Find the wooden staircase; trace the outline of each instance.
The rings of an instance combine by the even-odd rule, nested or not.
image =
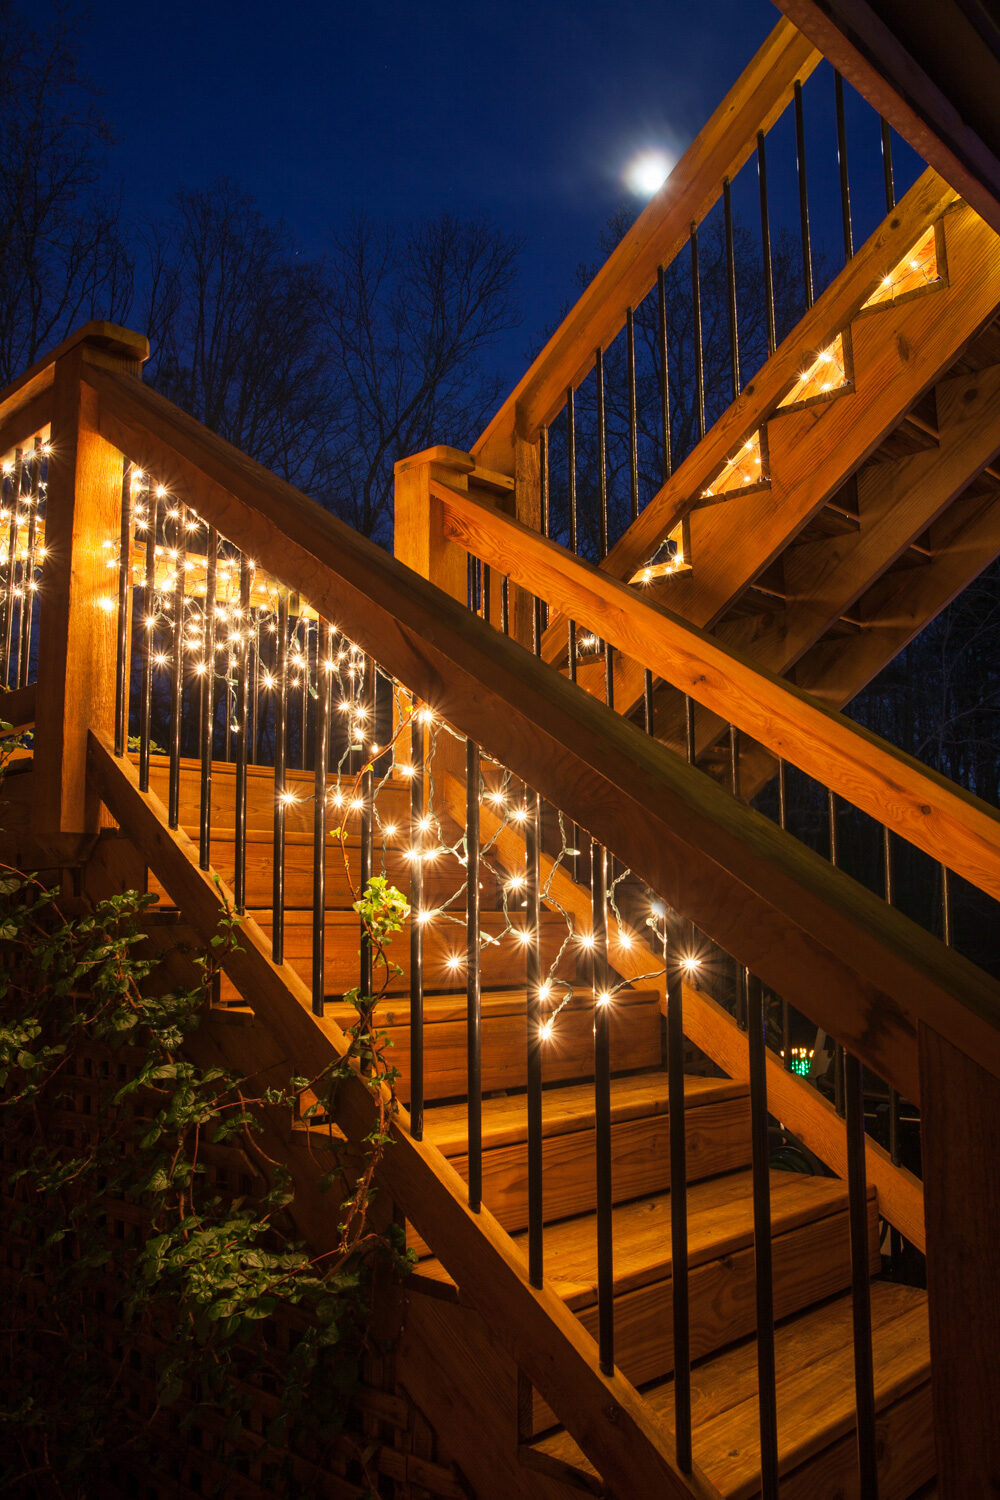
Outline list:
[[[745,1083],[705,1074],[685,1077],[688,1251],[695,1455],[707,1479],[726,1497],[759,1494],[755,1351],[755,1277],[748,1099]],[[775,1170],[770,1177],[775,1312],[778,1326],[778,1401],[795,1415],[780,1425],[782,1493],[837,1498],[854,1454],[850,1303],[851,1256],[846,1183],[836,1177]],[[662,989],[639,987],[617,993],[612,1026],[613,1237],[616,1365],[669,1426],[672,1394],[669,1096],[663,1056]],[[592,992],[584,983],[560,1014],[559,1046],[546,1053],[543,1120],[545,1276],[589,1334],[597,1335],[597,1219],[595,1210]],[[528,1217],[524,959],[517,943],[483,949],[483,1202],[521,1250],[526,1246]],[[873,1282],[873,1323],[883,1495],[907,1497],[934,1474],[933,1434],[922,1414],[929,1405],[930,1362],[925,1293],[882,1280],[877,1195],[868,1188],[868,1263]],[[424,1000],[425,1136],[467,1181],[466,1010],[465,991],[441,989]],[[557,1484],[604,1494],[600,1478],[537,1392],[520,1412],[519,1458],[526,1497],[540,1474]],[[359,934],[345,881],[328,883],[326,925],[328,1016],[344,1028],[354,1019],[339,997],[355,979]],[[304,829],[288,835],[286,959],[308,984],[311,973],[311,852]],[[267,934],[271,911],[253,910],[258,881],[262,907],[269,890],[270,802],[265,770],[250,774],[259,791],[248,796],[248,912]],[[409,975],[404,963],[378,1018],[392,1045],[400,1099],[409,1103]],[[412,1225],[408,1240],[418,1257],[407,1295],[460,1307],[463,1291]],[[181,828],[197,839],[199,765],[182,763]],[[445,972],[444,949],[465,950],[462,924],[436,945],[428,929],[427,973]],[[221,827],[212,832],[213,867],[228,881],[233,863],[233,833]],[[388,781],[380,814],[402,816],[408,784]],[[483,1446],[483,1471],[468,1473],[477,1493],[490,1497],[489,1445]],[[212,769],[221,814],[233,768],[217,762]],[[302,792],[292,814],[302,820],[311,776],[290,772],[289,786]],[[552,957],[566,928],[556,910],[546,915]],[[247,1002],[224,976],[220,1001],[238,1012]],[[165,786],[166,763],[153,758],[152,785]],[[401,859],[392,874],[408,890],[408,865]],[[135,857],[114,863],[135,880]]]
[[[831,706],[840,709],[997,554],[1000,480],[990,467],[1000,450],[1000,274],[996,235],[929,170],[863,247],[611,550],[602,567],[610,576],[634,583],[641,597],[665,607],[766,670],[786,677]],[[930,232],[936,239],[936,256],[919,285],[879,296],[878,274],[900,250],[902,271]],[[681,696],[664,684],[656,690],[656,737],[682,751],[686,744],[685,710]],[[685,570],[643,583],[642,564],[683,521],[688,531]],[[643,702],[643,663],[616,652],[612,701],[628,714]],[[696,714],[696,759],[709,770],[724,722],[713,714]],[[741,772],[741,787],[750,796],[773,771],[773,760],[750,749]],[[584,660],[577,665],[577,680],[599,698],[606,692],[604,663]],[[548,661],[566,661],[566,624],[559,616],[547,630],[543,649]],[[838,350],[834,379],[819,381],[815,352]],[[756,470],[739,460],[752,447]]]

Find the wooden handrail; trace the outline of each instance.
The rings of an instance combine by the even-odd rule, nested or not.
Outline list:
[[[183,487],[196,511],[253,556],[267,557],[269,571],[340,625],[394,676],[623,859],[666,900],[912,1101],[920,1098],[916,1038],[918,1024],[934,1027],[996,1077],[1000,1077],[1000,986],[753,811],[490,626],[133,378],[87,367],[82,376],[98,396],[98,424],[105,438],[168,484]]]
[[[628,307],[637,305],[655,283],[659,266],[669,264],[687,241],[692,223],[700,223],[721,195],[725,178],[733,178],[755,150],[757,133],[769,131],[792,98],[795,81],[805,81],[820,61],[822,55],[785,19],[779,22],[658,191],[471,449],[478,462],[509,474],[514,433],[531,440],[561,407],[568,388],[577,386],[593,365],[597,347],[606,347],[623,327]]]
[[[442,502],[444,534],[488,565],[579,622],[622,653],[752,737],[774,756],[786,760],[985,892],[1000,900],[1000,813],[937,772],[687,622],[481,500],[431,480],[431,492]]]
[[[610,1477],[609,1491],[622,1498],[639,1494],[662,1494],[670,1500],[717,1500],[718,1492],[698,1471],[684,1477],[669,1460],[670,1433],[621,1373],[602,1375],[594,1342],[560,1295],[549,1284],[537,1290],[529,1284],[526,1263],[509,1236],[484,1206],[477,1214],[469,1208],[467,1185],[435,1145],[412,1138],[407,1112],[401,1105],[389,1123],[392,1141],[378,1168],[387,1190],[428,1241],[467,1299],[487,1316],[502,1342],[595,1464]],[[90,736],[88,768],[103,801],[204,944],[209,944],[234,907],[234,894],[211,873],[199,869],[197,848],[183,831],[169,829],[166,809],[155,795],[140,791],[137,771],[126,759],[114,757],[112,742]],[[348,1040],[334,1021],[312,1015],[310,992],[291,965],[273,963],[268,938],[251,917],[241,921],[240,943],[223,954],[220,963],[241,993],[250,998],[256,1015],[290,1058],[308,1058],[316,1071],[344,1056]],[[378,1121],[371,1089],[358,1078],[345,1080],[334,1094],[336,1121],[351,1140],[365,1140]]]
[[[57,361],[74,350],[82,350],[86,359],[113,369],[146,361],[149,353],[148,339],[144,336],[106,321],[92,321],[83,325],[56,347],[43,356],[0,392],[0,456],[45,426],[49,418],[49,405]]]

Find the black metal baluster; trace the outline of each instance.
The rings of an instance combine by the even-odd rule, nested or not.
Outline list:
[[[610,1001],[608,993],[607,926],[607,856],[603,846],[591,841],[592,930],[592,975],[594,1002],[594,1055],[598,1317],[599,1368],[608,1376],[614,1372],[614,1300],[612,1206],[613,1201],[610,1081]]]
[[[262,617],[259,608],[254,619],[250,661],[251,709],[250,708],[249,763],[256,764],[259,758],[259,742],[260,696],[262,661],[260,646]]]
[[[150,780],[152,682],[155,627],[157,619],[155,577],[155,557],[159,515],[158,499],[154,491],[148,490],[146,507],[147,527],[143,605],[144,610],[142,644],[140,720],[139,784],[141,792],[148,792]]]
[[[124,465],[121,493],[117,603],[116,678],[114,754],[124,756],[127,739],[128,695],[128,646],[130,631],[132,510],[131,503],[131,466],[127,461]],[[29,545],[29,557],[32,550]]]
[[[571,386],[567,391],[567,460],[569,551],[574,554],[578,552],[576,435],[575,428],[575,396]],[[577,628],[574,620],[569,619],[567,625],[568,677],[573,684],[577,682]],[[571,867],[574,879],[578,878],[579,866],[579,855],[573,855]],[[578,829],[574,823],[572,831],[573,846],[577,847],[580,843]]]
[[[180,790],[180,768],[184,675],[184,628],[185,606],[184,602],[186,535],[186,506],[179,505],[174,517],[176,521],[174,557],[175,577],[173,597],[173,629],[170,696],[169,770],[168,775],[168,820],[170,828],[177,829],[179,822]]]
[[[739,799],[740,791],[740,737],[738,728],[730,723],[728,730],[730,786],[730,792],[734,799]],[[742,964],[735,962],[734,988],[735,992],[735,1017],[739,1025],[748,1025],[748,999],[747,995],[748,973]]]
[[[891,213],[895,206],[896,201],[890,127],[885,119],[881,117],[881,149],[886,207],[887,213]]]
[[[703,439],[706,431],[704,363],[699,247],[697,224],[692,223],[690,230],[692,300],[693,315],[692,334],[695,364],[695,396],[699,439]]]
[[[542,1182],[543,1147],[542,1128],[542,1050],[540,916],[540,807],[538,795],[526,790],[527,814],[525,821],[526,882],[527,1094],[528,1166],[528,1218],[529,1280],[534,1287],[541,1287],[543,1278],[543,1205]]]
[[[506,575],[502,577],[501,586],[501,628],[504,635],[508,637],[510,628],[509,621],[509,579]]]
[[[467,936],[466,967],[467,995],[468,1132],[468,1163],[469,1205],[475,1213],[480,1211],[482,1199],[482,1087],[481,1042],[480,924],[480,756],[478,746],[471,740],[466,741],[466,864],[467,886],[466,914]]]
[[[764,285],[768,351],[769,355],[774,354],[776,347],[776,329],[774,288],[767,179],[765,135],[758,131],[757,140],[757,158],[759,185],[763,275]]]
[[[424,813],[424,762],[423,725],[415,710],[410,729],[410,902],[412,910],[410,933],[410,1099],[411,1133],[417,1141],[423,1137],[424,1095],[423,1038],[423,924],[420,919],[424,901],[422,824]]]
[[[240,552],[240,638],[237,670],[236,715],[240,727],[236,746],[234,828],[234,893],[237,912],[242,914],[246,908],[247,768],[250,752],[252,726],[249,720],[250,674],[256,675],[259,668],[253,657],[254,626],[251,615],[251,571],[247,554]]]
[[[845,261],[849,261],[853,255],[853,233],[849,178],[844,104],[843,80],[840,74],[835,72],[834,76],[835,90],[835,104],[842,221]]]
[[[654,732],[654,709],[653,676],[651,671],[647,668],[644,672],[643,706],[644,710],[644,729],[651,736]]]
[[[13,639],[13,622],[17,567],[17,552],[20,524],[20,507],[22,487],[23,451],[19,446],[15,451],[13,475],[9,485],[5,483],[8,493],[10,506],[8,543],[7,574],[3,618],[3,686],[10,688],[17,679],[11,675],[11,651]]]
[[[696,760],[695,713],[695,707],[694,700],[689,696],[685,696],[685,748],[686,760],[689,765],[694,765]]]
[[[953,941],[952,928],[952,912],[950,892],[950,872],[947,866],[941,864],[941,914],[942,940],[946,946],[951,946]]]
[[[761,1500],[778,1500],[777,1420],[775,1374],[774,1311],[766,1070],[765,1010],[762,984],[756,976],[749,975],[747,987],[750,1112],[751,1127],[757,1338],[758,1393],[761,1454]]]
[[[794,106],[801,237],[803,268],[803,283],[806,309],[811,308],[814,300],[814,293],[807,183],[804,125],[801,82],[796,81],[794,85]]]
[[[664,267],[659,266],[657,276],[658,336],[659,340],[659,380],[662,456],[662,478],[665,483],[672,471],[671,427],[668,346],[665,281]]]
[[[664,939],[667,997],[667,1064],[669,1115],[672,1309],[674,1372],[674,1403],[676,1462],[681,1472],[690,1473],[692,1466],[692,1446],[688,1261],[686,1124],[684,1103],[682,954],[678,946],[680,927],[675,923],[669,939]]]
[[[608,523],[608,496],[606,450],[606,410],[603,348],[598,348],[595,352],[595,377],[598,463],[599,497],[599,549],[602,560],[607,554],[609,530]]]
[[[741,387],[738,327],[737,293],[733,219],[730,178],[725,177],[723,181],[724,231],[725,238],[728,300],[728,324],[730,348],[731,383],[733,401],[739,396]]]
[[[630,306],[627,310],[626,329],[628,402],[630,498],[630,516],[633,521],[638,518],[639,508],[638,447],[635,342],[634,313]]]
[[[900,1097],[896,1089],[890,1086],[888,1100],[888,1127],[890,1156],[894,1165],[900,1165],[900,1145],[899,1138],[900,1116]],[[892,836],[888,826],[882,825],[884,899],[891,908],[894,904],[894,874]],[[890,1256],[893,1273],[899,1274],[902,1252],[901,1238],[896,1228],[890,1225]]]
[[[547,426],[541,429],[540,438],[540,472],[541,494],[541,524],[542,534],[548,539],[551,535],[550,477],[549,460],[549,430]]]
[[[200,838],[199,857],[200,867],[205,870],[209,869],[211,850],[211,806],[215,719],[215,679],[218,533],[214,527],[209,527],[207,540],[205,605],[202,636],[203,656],[201,679],[201,699]],[[228,741],[231,716],[227,711],[226,717]]]
[[[272,900],[272,958],[277,965],[284,962],[285,847],[287,780],[287,721],[289,600],[288,591],[282,586],[279,590],[277,617],[275,680],[274,778]]]
[[[370,745],[362,742],[360,747],[363,767],[361,778],[361,825],[360,880],[362,896],[367,892],[374,870],[373,836],[374,832],[374,771],[370,756]],[[364,656],[362,668],[362,687],[363,701],[366,712],[362,721],[366,737],[374,736],[375,706],[375,663],[371,657]],[[370,932],[362,919],[360,938],[360,991],[362,998],[373,994],[373,950]]]
[[[310,644],[311,630],[310,623],[303,613],[300,617],[300,626],[302,637],[300,652],[303,665],[301,669],[301,711],[300,734],[300,765],[303,770],[308,769],[308,727],[310,694],[309,689],[309,663],[311,648]],[[373,723],[371,730],[373,737],[375,732]]]
[[[24,579],[24,595],[21,611],[21,643],[23,650],[20,656],[19,686],[27,687],[30,669],[35,592],[35,574],[39,509],[41,501],[41,473],[43,456],[41,439],[36,436],[34,443],[27,546],[27,558]]]
[[[836,868],[839,863],[838,810],[836,794],[829,788],[827,793],[828,803],[829,859],[832,866]],[[835,1106],[839,1115],[843,1117],[845,1108],[844,1091],[844,1077],[845,1049],[838,1043],[834,1041],[834,1086]]]
[[[312,1010],[315,1015],[323,1015],[326,989],[325,974],[327,836],[327,782],[329,755],[332,670],[327,667],[326,657],[330,657],[332,646],[332,630],[321,617],[317,622],[317,699],[314,723],[313,762],[314,779],[313,794],[312,990]],[[326,634],[326,652],[324,657],[323,646],[324,627]]]
[[[858,1059],[845,1051],[844,1063],[849,1205],[852,1277],[852,1311],[860,1493],[867,1500],[878,1500],[878,1484],[869,1267],[869,1244],[862,1065]]]
[[[792,1071],[790,1023],[790,1008],[787,1000],[783,995],[781,1003],[782,1056],[786,1070]],[[787,831],[787,766],[784,760],[778,759],[778,800],[779,826],[782,831]]]

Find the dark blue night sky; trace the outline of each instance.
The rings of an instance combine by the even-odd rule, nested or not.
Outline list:
[[[327,232],[359,212],[400,221],[442,210],[487,215],[501,228],[523,235],[522,327],[504,353],[510,379],[574,293],[572,276],[579,261],[596,259],[598,234],[609,212],[630,197],[621,180],[626,161],[643,147],[684,148],[779,17],[769,0],[712,0],[705,4],[627,0],[611,6],[561,0],[412,4],[381,0],[359,5],[228,3],[135,5],[129,0],[98,0],[80,50],[83,68],[103,91],[102,107],[117,136],[109,161],[130,212],[155,216],[177,185],[198,186],[228,173],[250,191],[269,215],[283,217],[306,251],[322,250]]]

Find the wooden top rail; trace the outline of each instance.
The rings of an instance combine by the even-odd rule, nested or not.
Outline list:
[[[698,772],[453,600],[133,378],[86,366],[83,377],[97,396],[99,428],[104,437],[166,484],[182,489],[198,513],[316,606],[413,692],[612,850],[661,896],[911,1100],[919,1099],[916,1026],[926,1022],[1000,1078],[1000,986]]]
[[[674,168],[666,180],[471,449],[478,462],[510,474],[514,433],[531,441],[562,407],[568,388],[577,386],[593,366],[597,347],[607,347],[624,325],[628,307],[635,307],[655,283],[659,266],[671,263],[689,237],[691,225],[703,219],[721,195],[725,177],[732,179],[753,153],[758,132],[768,132],[793,97],[794,82],[806,80],[823,56],[785,19],[781,20]]]
[[[574,619],[632,659],[752,737],[773,754],[795,766],[979,888],[1000,901],[1000,813],[938,773],[682,619],[482,501],[432,480],[431,491],[442,502],[444,533],[475,556]]]
[[[149,346],[147,337],[108,322],[91,321],[81,327],[0,392],[0,458],[49,425],[55,367],[58,360],[78,349],[85,360],[112,368],[135,368],[148,358]]]

